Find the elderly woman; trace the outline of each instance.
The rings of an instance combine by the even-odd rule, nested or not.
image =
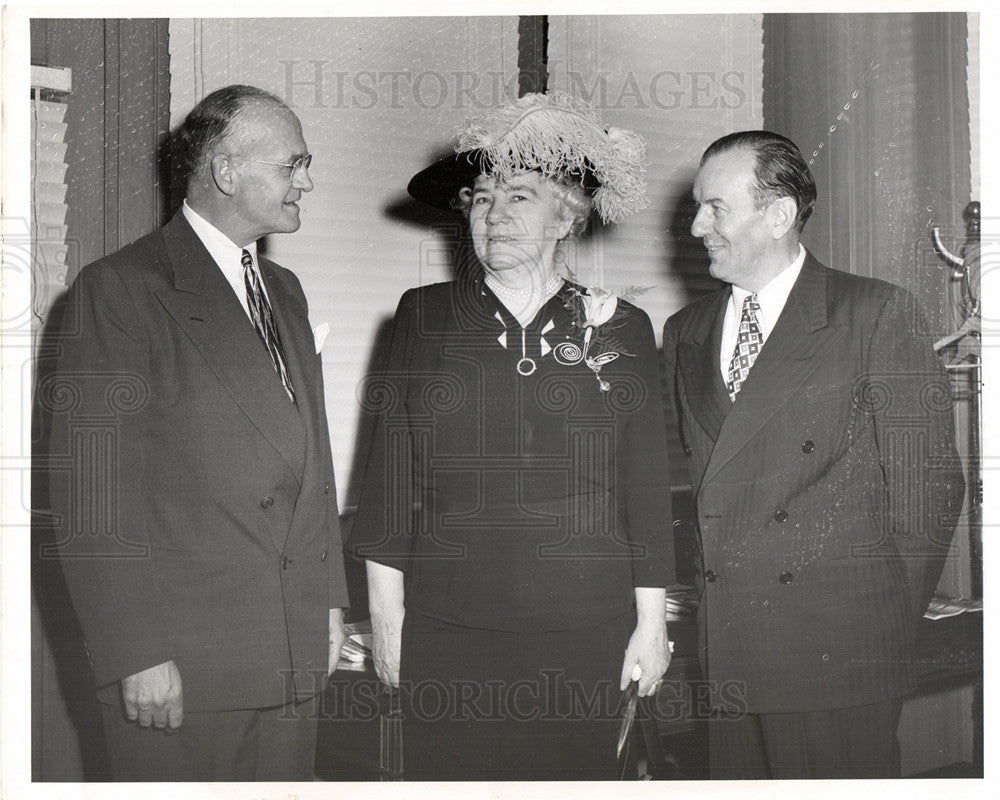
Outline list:
[[[592,109],[563,94],[531,95],[467,121],[456,154],[415,175],[407,189],[415,199],[465,214],[479,267],[455,281],[406,291],[395,315],[385,376],[369,384],[367,397],[378,417],[349,548],[367,563],[376,673],[386,684],[402,689],[404,773],[408,779],[615,779],[620,692],[635,678],[640,696],[654,693],[669,663],[664,588],[673,581],[673,541],[657,357],[648,315],[622,299],[570,283],[557,269],[559,243],[583,230],[592,209],[611,222],[644,204],[644,145],[635,133],[601,127]]]

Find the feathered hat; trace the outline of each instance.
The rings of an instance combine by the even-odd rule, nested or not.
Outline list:
[[[545,176],[577,181],[591,194],[595,208],[604,222],[615,222],[647,205],[645,179],[645,141],[633,131],[603,127],[591,106],[562,92],[527,94],[508,104],[472,117],[459,129],[455,155],[442,159],[414,176],[406,189],[413,198],[439,208],[452,209],[460,189],[472,185],[479,174],[505,178],[522,171],[538,170]]]

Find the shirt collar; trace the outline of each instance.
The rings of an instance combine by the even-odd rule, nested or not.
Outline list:
[[[806,255],[805,247],[800,242],[798,255],[791,264],[781,271],[756,293],[760,309],[758,320],[765,338],[774,326],[801,271]],[[753,293],[732,284],[732,303],[738,318],[742,310],[742,305],[746,297]]]
[[[231,270],[241,269],[242,250],[247,250],[251,255],[256,269],[257,267],[257,242],[252,242],[244,247],[240,247],[192,208],[185,199],[182,205],[182,213],[221,270],[228,275]]]

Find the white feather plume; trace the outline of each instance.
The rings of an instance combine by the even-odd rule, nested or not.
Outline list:
[[[525,95],[513,102],[471,118],[458,131],[457,153],[480,150],[483,168],[491,174],[506,178],[517,172],[537,169],[549,177],[576,177],[582,182],[585,171],[591,172],[600,185],[593,194],[594,206],[604,222],[613,222],[648,205],[645,180],[646,150],[643,138],[632,131],[615,128],[604,129],[591,106],[562,92],[554,91],[545,94],[535,93]]]

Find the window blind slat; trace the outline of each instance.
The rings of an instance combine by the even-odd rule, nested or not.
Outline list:
[[[702,152],[715,139],[734,130],[763,127],[761,96],[763,48],[761,15],[630,16],[550,17],[550,87],[578,94],[586,89],[605,124],[636,130],[646,139],[649,165],[647,175],[651,205],[645,211],[576,244],[571,263],[580,282],[620,292],[631,286],[646,289],[630,299],[650,315],[659,346],[664,322],[675,311],[718,285],[707,274],[707,259],[700,243],[689,235],[691,184]],[[690,483],[676,432],[671,430],[671,473],[664,486],[682,487]]]
[[[51,303],[65,287],[67,246],[66,241],[66,177],[67,169],[65,136],[68,128],[64,121],[67,109],[66,103],[40,99],[36,96],[32,98],[31,128],[32,138],[31,178],[32,182],[32,270],[34,283],[31,324],[34,335],[38,336],[48,315]],[[45,70],[48,75],[62,74],[60,70]]]
[[[450,267],[433,261],[425,246],[436,241],[429,218],[407,211],[406,186],[410,177],[451,146],[454,129],[471,113],[517,93],[517,17],[380,18],[171,20],[171,125],[176,126],[203,95],[228,83],[249,83],[272,91],[290,103],[302,122],[305,139],[314,157],[314,190],[301,201],[303,227],[294,235],[269,237],[267,255],[298,274],[307,297],[312,325],[331,324],[323,355],[326,399],[340,503],[348,506],[354,456],[359,420],[358,387],[370,366],[375,339],[393,313],[405,288],[450,279]]]

